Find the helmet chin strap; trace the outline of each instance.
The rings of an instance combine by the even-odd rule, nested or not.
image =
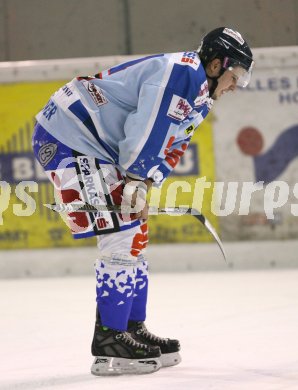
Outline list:
[[[211,86],[209,89],[209,96],[212,98],[215,91],[218,85],[218,78],[221,76],[215,77],[211,77],[207,76],[207,80],[208,79],[212,81]]]

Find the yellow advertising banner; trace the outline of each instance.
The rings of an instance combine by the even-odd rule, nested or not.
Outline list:
[[[0,111],[0,249],[34,248],[76,246],[89,246],[95,244],[95,239],[74,240],[67,226],[59,215],[44,207],[43,204],[54,202],[53,189],[39,164],[35,161],[31,146],[31,138],[36,114],[47,102],[51,94],[65,83],[61,81],[4,84],[0,86],[0,98],[1,102]],[[213,183],[215,179],[214,157],[212,133],[212,116],[208,117],[196,132],[188,149],[173,173],[164,184],[161,189],[153,189],[150,198],[150,204],[156,206],[186,206],[201,208],[203,213],[218,231],[218,224],[217,217],[210,212],[210,207],[213,188],[206,188],[202,196],[203,186],[200,177],[206,177],[207,182]],[[196,219],[190,216],[172,216],[163,215],[149,217],[150,241],[154,243],[212,241],[211,236]]]

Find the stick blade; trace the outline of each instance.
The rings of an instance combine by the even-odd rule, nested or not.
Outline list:
[[[225,261],[227,264],[227,256],[225,250],[221,241],[217,233],[211,224],[198,210],[194,209],[193,208],[191,214],[202,223],[212,236],[217,243],[221,251]]]
[[[223,255],[225,261],[227,264],[227,258],[225,250],[221,241],[217,233],[213,227],[207,219],[205,219],[205,226],[207,229],[212,235],[216,241]]]

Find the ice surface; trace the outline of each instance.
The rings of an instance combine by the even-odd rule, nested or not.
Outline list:
[[[95,281],[90,277],[50,279],[0,280],[0,390],[33,390],[37,389],[70,390],[127,390],[165,390],[271,390],[298,390],[298,270],[273,270],[269,271],[239,271],[168,274],[151,274],[147,324],[151,331],[163,336],[180,338],[182,346],[182,362],[179,366],[162,369],[156,373],[142,376],[94,377],[89,373],[92,360],[90,349],[95,313]]]

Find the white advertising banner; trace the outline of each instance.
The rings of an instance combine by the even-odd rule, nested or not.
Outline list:
[[[233,240],[254,238],[255,239],[293,238],[298,236],[298,74],[298,47],[286,47],[270,49],[256,49],[254,55],[256,64],[251,82],[248,88],[227,94],[215,103],[213,124],[216,165],[216,203],[213,207],[220,218],[221,234],[226,239]]]

